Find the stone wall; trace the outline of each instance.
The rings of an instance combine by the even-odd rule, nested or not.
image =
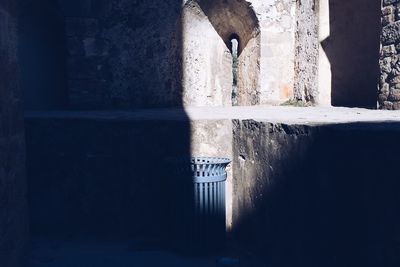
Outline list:
[[[188,105],[230,105],[230,100],[226,96],[231,84],[228,84],[231,69],[227,67],[229,56],[218,40],[204,42],[207,46],[201,47],[197,44],[185,43],[187,48],[181,47],[184,41],[213,35],[210,27],[192,29],[195,33],[182,32],[190,29],[191,25],[182,20],[182,1],[165,1],[155,0],[142,2],[121,0],[107,1],[62,1],[60,7],[65,17],[65,24],[67,37],[69,104],[72,109],[130,109],[140,107],[175,106]],[[239,77],[238,90],[240,94],[239,101],[241,105],[268,104],[282,103],[293,96],[294,70],[294,61],[295,3],[289,0],[269,1],[254,0],[250,1],[232,1],[233,9],[214,13],[208,6],[220,4],[214,1],[201,1],[203,11],[228,47],[227,34],[239,32],[242,43],[238,49],[244,49],[242,59],[239,63]],[[182,60],[182,54],[199,47],[202,55],[206,48],[210,64],[200,64],[206,55],[197,59],[194,54]],[[198,72],[194,79],[194,86],[188,76],[189,72]],[[252,10],[250,16],[243,14],[247,9]],[[203,31],[195,37],[199,30]],[[259,27],[254,27],[254,21]],[[218,18],[222,19],[219,24]]]
[[[400,130],[400,123],[361,123],[337,125],[293,125],[247,120],[240,121],[236,120],[233,127],[234,132],[233,153],[233,234],[249,247],[259,252],[271,266],[350,266],[354,265],[377,266],[398,266],[400,262],[400,252],[398,244],[400,237],[399,194],[400,184],[396,174],[400,157],[397,152],[400,147],[396,143]],[[391,148],[382,150],[382,146]],[[377,135],[380,141],[376,144]]]
[[[213,27],[209,19],[196,1],[189,1],[183,8],[183,55],[183,86],[183,101],[185,106],[232,106],[231,96],[232,94],[232,57],[230,52],[223,39],[221,38]]]
[[[252,0],[251,2],[257,15],[260,26],[261,49],[260,47],[260,83],[259,104],[280,104],[293,97],[294,79],[295,32],[296,26],[295,18],[296,6],[295,1],[289,0]]]
[[[237,95],[238,105],[254,105],[259,103],[260,88],[259,84],[260,76],[260,41],[258,20],[251,4],[246,1],[232,1],[228,3],[218,1],[188,1],[184,6],[183,35],[184,43],[183,47],[184,55],[184,63],[183,67],[184,77],[183,81],[184,99],[185,106],[232,106],[232,88],[233,84],[232,69],[231,41],[234,35],[238,40],[239,53]]]
[[[58,39],[67,43],[60,46],[61,51],[64,46],[68,53],[62,60],[67,62],[68,101],[70,109],[132,109],[144,107],[178,106],[230,106],[231,70],[230,66],[229,43],[232,33],[239,36],[239,62],[238,105],[281,104],[293,98],[314,104],[329,105],[331,93],[333,106],[376,107],[377,60],[379,45],[379,0],[370,1],[367,5],[361,0],[347,1],[343,3],[338,0],[322,1],[324,17],[319,13],[320,1],[264,0],[233,0],[226,4],[221,0],[185,1],[173,0],[163,1],[159,0],[141,1],[115,0],[111,1],[101,0],[59,0],[49,13],[59,12],[63,22],[56,20],[65,36]],[[384,16],[385,29],[382,36],[396,26],[395,1],[384,2],[384,12],[393,12]],[[381,94],[381,102],[394,103],[396,97],[394,92]],[[381,92],[385,92],[393,77],[383,75]],[[382,66],[389,60],[390,44],[382,52]],[[186,10],[190,3],[197,3],[198,8],[191,13]],[[323,30],[323,35],[318,36],[318,21],[324,22]],[[318,66],[324,69],[319,79]],[[56,90],[63,90],[64,84],[60,83]],[[31,96],[41,95],[28,90]],[[44,83],[49,87],[58,83]],[[318,62],[319,56],[324,62]]]
[[[382,18],[381,22],[383,27],[381,37],[381,50],[379,63],[381,72],[379,86],[379,108],[384,109],[400,109],[400,62],[399,58],[400,54],[400,1],[396,0],[382,0]]]
[[[132,109],[142,107],[173,106],[180,106],[182,101],[181,80],[181,9],[182,1],[176,0],[152,0],[148,1],[114,0],[91,0],[79,1],[61,0],[61,8],[65,16],[65,22],[67,39],[68,61],[69,103],[73,109]]]
[[[317,101],[319,92],[318,91],[318,60],[319,56],[318,39],[318,1],[296,1],[296,10],[295,57],[295,70],[294,93],[294,100],[313,103]]]
[[[0,3],[0,76],[2,77],[0,81],[0,266],[9,267],[24,267],[26,243],[28,236],[28,225],[26,195],[25,168],[25,149],[23,124],[22,103],[20,97],[18,81],[17,54],[17,36],[16,32],[17,28],[15,1],[7,0],[2,0]]]

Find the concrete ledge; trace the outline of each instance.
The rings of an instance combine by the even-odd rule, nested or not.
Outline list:
[[[358,122],[371,122],[400,121],[400,111],[373,110],[358,108],[320,107],[302,107],[280,106],[243,106],[239,107],[194,107],[183,109],[145,109],[128,112],[124,111],[65,111],[43,112],[31,112],[27,114],[27,118],[85,119],[108,120],[209,120],[238,119],[242,120],[251,119],[275,123],[316,125]]]

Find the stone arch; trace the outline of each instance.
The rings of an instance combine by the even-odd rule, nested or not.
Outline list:
[[[183,33],[184,43],[184,62],[184,89],[186,97],[184,95],[186,105],[206,106],[210,105],[217,106],[228,106],[232,104],[232,65],[231,44],[232,36],[235,36],[239,43],[238,56],[239,54],[237,97],[238,105],[254,105],[259,103],[260,43],[260,29],[257,17],[250,3],[244,0],[189,0],[184,7]],[[201,56],[194,51],[201,42],[203,52]],[[195,73],[186,70],[190,67],[192,71],[193,64],[199,71]],[[205,91],[209,91],[206,97],[196,97],[196,93],[200,95]],[[210,50],[205,51],[204,45]],[[206,68],[213,68],[212,72]],[[203,38],[203,42],[197,41]],[[195,84],[195,88],[189,88]]]

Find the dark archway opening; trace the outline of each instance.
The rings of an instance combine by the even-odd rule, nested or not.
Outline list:
[[[377,0],[371,1],[358,0],[350,1],[331,0],[329,3],[330,19],[330,36],[322,42],[322,46],[328,56],[331,66],[332,77],[331,92],[332,106],[338,106],[353,107],[376,108],[377,104],[377,88],[379,72],[379,61],[381,18],[381,1]]]
[[[232,56],[232,74],[233,78],[232,85],[232,104],[233,106],[237,106],[238,102],[237,97],[238,74],[239,60],[239,48],[240,40],[238,35],[236,34],[232,34],[230,38],[230,46],[229,48],[231,52]]]

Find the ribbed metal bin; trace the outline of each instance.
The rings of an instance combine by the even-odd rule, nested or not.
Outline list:
[[[194,189],[194,212],[195,236],[196,240],[208,246],[219,246],[224,239],[225,235],[225,182],[227,177],[226,168],[229,164],[230,160],[226,158],[202,157],[195,157],[191,159],[191,169],[193,177]]]

